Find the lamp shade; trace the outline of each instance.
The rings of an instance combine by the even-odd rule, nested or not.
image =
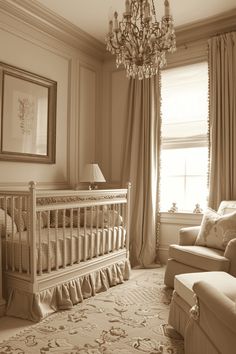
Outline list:
[[[99,164],[86,164],[85,167],[80,179],[81,182],[88,182],[92,183],[97,182],[106,182],[106,181],[98,165]]]

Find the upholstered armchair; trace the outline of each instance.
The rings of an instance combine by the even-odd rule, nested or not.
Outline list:
[[[232,289],[230,297],[215,287],[204,281],[198,281],[193,286],[193,290],[196,295],[198,305],[190,311],[194,313],[192,314],[186,327],[185,334],[185,354],[200,354],[204,353],[219,354],[231,354],[236,353],[236,316],[235,305],[236,291],[233,295]],[[235,288],[236,279],[232,279],[230,284]]]
[[[177,245],[170,245],[169,250],[169,257],[166,268],[164,281],[166,285],[173,288],[174,286],[174,277],[178,274],[199,272],[208,271],[224,271],[229,273],[234,276],[236,276],[236,227],[235,230],[235,237],[229,241],[225,249],[219,249],[195,244],[200,230],[200,226],[183,228],[179,231],[179,241]],[[230,214],[228,213],[236,212],[236,201],[222,201],[217,213],[221,215]],[[232,235],[232,229],[231,231],[231,237]]]

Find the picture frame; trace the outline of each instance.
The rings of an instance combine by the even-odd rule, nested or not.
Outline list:
[[[56,115],[57,93],[57,82],[22,69],[0,62],[0,110],[1,114],[0,135],[0,160],[23,162],[46,163],[51,164],[55,163],[56,143]]]

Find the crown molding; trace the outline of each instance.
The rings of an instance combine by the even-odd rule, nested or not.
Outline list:
[[[103,61],[106,52],[105,45],[62,17],[40,4],[35,0],[0,0],[0,11],[4,11],[9,15],[14,17],[61,41],[89,55],[94,56]]]
[[[87,54],[95,57],[101,60],[110,60],[112,56],[106,50],[104,44],[62,17],[56,14],[39,3],[35,0],[0,0],[0,10],[36,28],[61,41]],[[200,21],[196,21],[189,24],[176,27],[177,46],[185,45],[187,43],[205,39],[206,40],[210,37],[218,34],[231,31],[236,29],[236,8],[234,9],[223,13]]]
[[[209,38],[218,34],[232,31],[236,29],[236,7],[235,9],[225,12],[219,15],[214,16],[200,21],[196,21],[189,24],[176,27],[176,36],[177,46],[183,45],[187,43]]]

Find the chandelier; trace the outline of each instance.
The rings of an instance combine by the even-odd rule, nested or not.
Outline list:
[[[176,50],[175,31],[174,33],[173,19],[170,13],[169,0],[164,0],[165,13],[160,22],[157,21],[156,12],[153,0],[125,0],[125,11],[123,14],[123,19],[119,21],[117,12],[114,13],[114,19],[109,22],[109,31],[106,37],[106,49],[116,56],[116,66],[124,65],[127,73],[127,77],[133,77],[138,76],[138,79],[149,78],[157,74],[160,68],[163,68],[166,64],[166,52],[172,52]]]

